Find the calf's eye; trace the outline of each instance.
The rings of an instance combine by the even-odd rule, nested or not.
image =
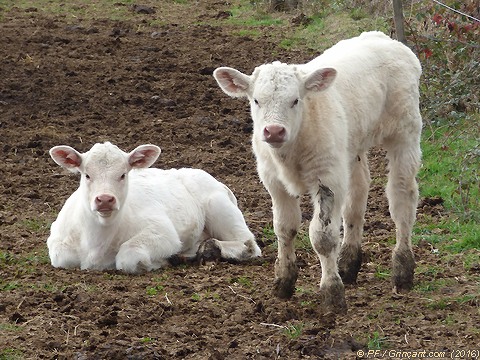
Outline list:
[[[87,174],[85,174],[85,178],[88,180],[90,180],[90,176]]]
[[[125,173],[121,175],[120,180],[125,180],[126,176],[126,174]]]
[[[259,106],[259,103],[257,99],[254,99],[254,103],[258,106]]]
[[[299,100],[297,99],[296,98],[293,102],[291,107],[293,108],[294,107],[298,104]]]

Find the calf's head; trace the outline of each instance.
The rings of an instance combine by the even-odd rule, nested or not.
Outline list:
[[[57,164],[72,172],[79,172],[81,176],[80,184],[81,200],[87,208],[93,212],[102,221],[113,218],[121,208],[127,198],[128,186],[128,173],[135,168],[145,168],[151,166],[157,159],[161,152],[160,148],[154,145],[141,145],[129,153],[125,153],[116,146],[108,142],[101,144],[95,144],[88,152],[80,153],[71,147],[67,146],[55,146],[50,151],[50,155]]]
[[[221,89],[231,97],[247,97],[250,102],[252,118],[254,123],[254,136],[275,148],[281,148],[284,144],[294,141],[301,126],[304,112],[304,99],[309,93],[322,91],[328,88],[334,80],[336,75],[336,70],[332,68],[321,68],[309,73],[304,73],[300,66],[283,64],[279,62],[262,65],[255,69],[252,75],[246,75],[235,69],[227,67],[221,67],[216,69],[213,74]]]

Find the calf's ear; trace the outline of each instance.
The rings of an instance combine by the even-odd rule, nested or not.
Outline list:
[[[158,146],[154,145],[140,145],[135,149],[128,154],[128,162],[132,168],[146,168],[151,166],[158,158],[161,152],[161,150]]]
[[[65,146],[56,146],[50,149],[49,153],[53,160],[59,165],[68,170],[72,172],[78,172],[78,169],[82,162],[82,156],[79,152],[69,146]]]
[[[242,97],[247,96],[247,91],[250,85],[250,77],[235,69],[227,67],[218,67],[213,73],[213,75],[222,90],[228,95],[232,97]]]
[[[336,76],[337,72],[334,68],[322,68],[316,70],[309,74],[305,78],[305,87],[307,90],[318,91],[322,91],[328,88],[333,82]]]

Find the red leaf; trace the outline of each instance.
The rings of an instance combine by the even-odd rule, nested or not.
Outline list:
[[[434,23],[438,24],[437,25],[442,22],[443,18],[441,15],[437,14],[435,14],[432,19]]]

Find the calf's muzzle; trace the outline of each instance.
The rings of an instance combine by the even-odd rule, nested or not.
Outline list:
[[[286,139],[286,130],[284,126],[275,124],[271,124],[264,127],[263,133],[264,139],[268,144],[283,143]]]
[[[109,194],[102,194],[95,197],[95,210],[101,213],[104,212],[110,212],[116,209],[116,198],[113,196]]]

